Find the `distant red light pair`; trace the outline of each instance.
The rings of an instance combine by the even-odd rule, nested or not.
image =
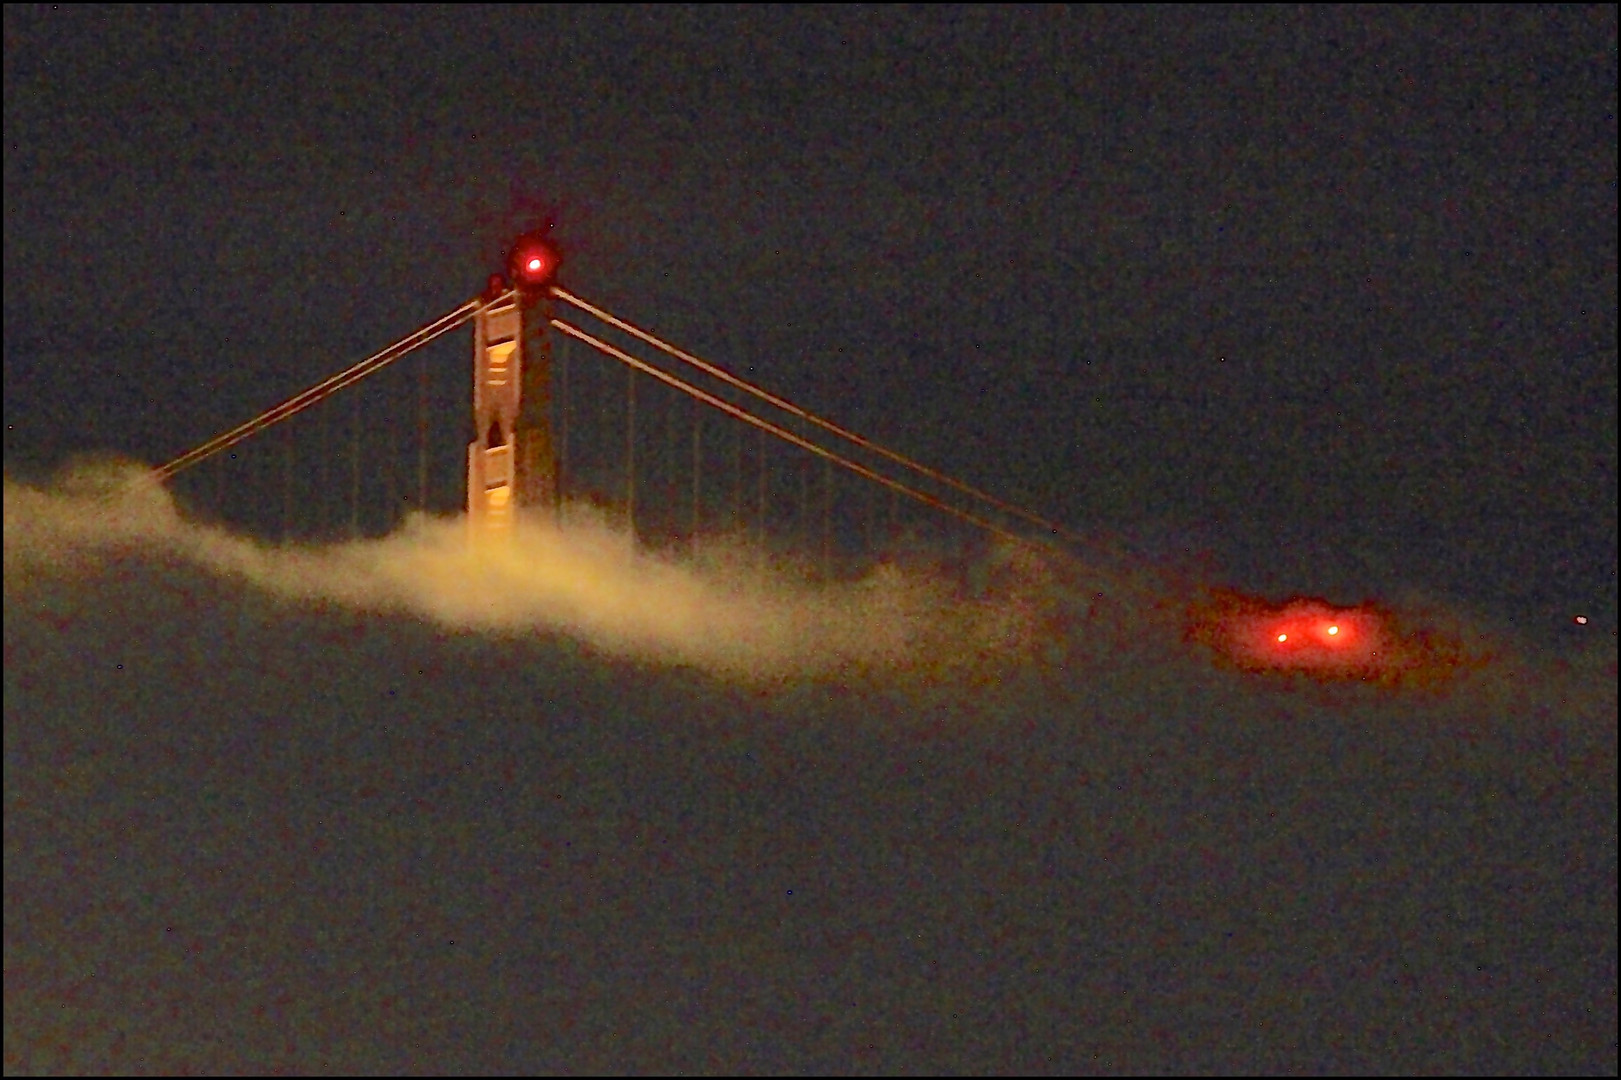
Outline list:
[[[1191,611],[1190,637],[1207,643],[1242,668],[1253,671],[1302,671],[1324,678],[1359,678],[1380,666],[1390,642],[1380,614],[1368,606],[1342,608],[1316,599],[1296,598],[1277,605],[1236,593],[1217,593]]]

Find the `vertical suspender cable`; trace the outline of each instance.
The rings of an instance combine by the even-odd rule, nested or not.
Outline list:
[[[673,357],[826,431],[995,508],[1006,514],[1017,517],[1054,535],[1076,541],[1085,539],[1066,528],[867,439],[805,410],[681,349],[597,307],[555,285],[551,291],[553,296],[627,333]]]
[[[397,465],[396,456],[398,452],[397,440],[398,428],[392,403],[386,400],[379,403],[380,422],[375,431],[375,437],[380,444],[380,452],[376,454],[377,466],[376,480],[380,483],[382,494],[382,527],[385,534],[393,529],[397,498],[396,479]]]
[[[832,463],[830,459],[824,459],[824,486],[822,540],[822,563],[824,576],[831,573],[831,517],[833,498],[833,484]]]
[[[807,457],[801,461],[800,475],[801,483],[801,493],[799,521],[799,528],[802,538],[800,542],[808,547],[811,537],[810,494],[811,486],[810,475],[815,463]]]
[[[678,534],[681,515],[678,505],[681,493],[680,466],[685,445],[681,429],[682,419],[679,412],[686,406],[678,398],[665,394],[662,399],[666,402],[665,411],[665,436],[662,462],[663,476],[660,485],[662,500],[666,505],[666,514],[662,515],[664,531]]]
[[[291,538],[292,528],[292,515],[294,480],[294,455],[295,443],[292,430],[289,428],[283,432],[284,445],[283,472],[282,536],[284,541]]]
[[[626,504],[627,526],[633,537],[636,529],[635,518],[635,474],[636,462],[635,451],[636,389],[635,385],[636,371],[627,367],[626,455]]]
[[[694,399],[692,406],[693,414],[692,453],[691,528],[691,544],[695,549],[701,527],[701,429],[703,414],[703,405]]]
[[[417,512],[425,515],[427,511],[427,467],[428,453],[427,448],[428,426],[428,369],[426,351],[419,351],[418,394],[418,415]]]
[[[809,441],[787,429],[752,414],[739,407],[646,363],[566,322],[553,318],[550,325],[634,369],[669,385],[749,425],[761,428],[822,458],[830,466],[835,463],[871,481],[890,488],[966,523],[1000,536],[1012,542],[1036,545],[1030,538],[1018,535],[992,521],[956,507],[934,496],[879,473],[867,466]],[[1039,546],[1048,547],[1050,542],[1042,542]]]
[[[733,450],[734,473],[733,478],[733,525],[740,543],[746,536],[746,525],[747,517],[743,478],[744,440],[745,432],[741,427],[737,427]]]
[[[877,526],[877,500],[880,493],[875,491],[869,491],[865,499],[867,506],[861,513],[862,529],[861,533],[862,557],[870,556],[876,546],[875,541]]]
[[[554,400],[557,434],[557,447],[555,469],[556,496],[554,501],[561,515],[566,499],[568,474],[569,428],[571,417],[571,394],[566,356],[568,352],[561,340],[553,344],[552,352],[555,372],[557,377],[557,394]]]
[[[353,432],[351,466],[351,505],[350,528],[352,537],[358,537],[360,533],[360,462],[361,440],[361,420],[362,416],[360,395],[355,394],[354,401]]]
[[[484,300],[471,300],[381,351],[285,401],[155,469],[156,478],[163,481],[251,436],[320,402],[334,393],[363,379],[465,322],[487,304]],[[504,296],[490,302],[502,302]]]
[[[318,533],[324,534],[328,527],[329,517],[329,509],[328,504],[332,494],[331,490],[330,447],[331,443],[330,430],[331,417],[328,410],[321,410],[320,415],[320,435],[318,461],[315,477],[317,488],[317,517],[316,526]]]
[[[758,549],[764,550],[767,484],[766,451],[766,433],[764,429],[757,429],[757,504],[755,544]]]

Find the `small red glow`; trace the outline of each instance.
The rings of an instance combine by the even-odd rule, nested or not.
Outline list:
[[[514,285],[524,290],[532,292],[551,283],[558,270],[562,260],[559,251],[543,233],[528,233],[516,238],[508,254],[507,268]]]
[[[1368,607],[1340,608],[1317,599],[1297,598],[1274,605],[1254,597],[1231,594],[1220,597],[1213,608],[1200,613],[1194,635],[1209,642],[1241,666],[1254,670],[1304,671],[1325,678],[1361,678],[1382,663],[1381,655],[1386,646],[1380,614]]]
[[[1584,626],[1587,625],[1588,621],[1587,616],[1577,615],[1574,619],[1575,624]]]
[[[1251,674],[1299,674],[1321,682],[1367,682],[1386,687],[1436,687],[1464,669],[1482,666],[1493,659],[1488,649],[1471,649],[1451,633],[1407,618],[1372,601],[1345,608],[1319,598],[1295,597],[1280,603],[1232,590],[1214,590],[1188,609],[1187,639],[1212,648],[1221,660]],[[1572,614],[1573,621],[1588,618]]]

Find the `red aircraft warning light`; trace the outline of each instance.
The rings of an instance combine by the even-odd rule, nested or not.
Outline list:
[[[523,234],[514,240],[508,255],[507,265],[508,277],[516,289],[529,293],[536,293],[551,285],[561,261],[560,252],[542,230]]]

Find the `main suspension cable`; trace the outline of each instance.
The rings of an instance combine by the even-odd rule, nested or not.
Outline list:
[[[1033,545],[1032,539],[1007,530],[988,520],[953,506],[929,494],[886,476],[769,421],[756,416],[667,372],[663,371],[560,319],[551,318],[550,325],[616,359],[730,415],[895,491],[975,526],[1020,544]]]
[[[557,286],[552,286],[552,295],[702,371],[822,429],[1027,522],[1071,541],[1084,542],[1083,538],[1067,528],[863,437],[833,422],[809,412],[723,369],[656,337]]]
[[[492,299],[474,298],[371,356],[305,390],[154,470],[154,475],[161,482],[192,466],[301,411],[314,405],[461,325],[483,308],[510,299],[513,294],[509,291]]]

